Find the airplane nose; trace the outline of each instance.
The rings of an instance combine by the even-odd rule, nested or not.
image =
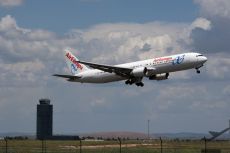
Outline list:
[[[207,57],[204,56],[202,59],[202,62],[206,62],[207,61]]]
[[[198,58],[198,61],[202,63],[205,63],[207,61],[207,57],[203,56],[202,56]]]

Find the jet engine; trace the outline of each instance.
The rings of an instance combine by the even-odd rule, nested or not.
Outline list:
[[[157,74],[149,77],[149,80],[158,80],[159,81],[160,80],[164,80],[168,79],[169,73],[166,73],[162,74]]]
[[[134,69],[133,69],[131,73],[133,76],[137,77],[141,77],[145,76],[146,72],[147,72],[147,68],[145,67],[139,67]]]

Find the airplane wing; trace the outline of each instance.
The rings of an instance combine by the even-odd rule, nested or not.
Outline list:
[[[93,63],[86,62],[82,61],[77,61],[80,63],[87,65],[92,68],[101,70],[105,72],[113,73],[113,72],[118,75],[124,77],[128,77],[132,76],[129,74],[131,73],[133,69],[120,67],[116,66],[105,65]]]
[[[212,136],[216,136],[220,133],[219,132],[213,131],[209,131],[209,132]]]
[[[64,78],[73,79],[78,79],[82,77],[70,75],[66,75],[54,74],[53,76]]]

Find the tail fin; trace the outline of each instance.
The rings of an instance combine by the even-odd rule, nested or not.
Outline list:
[[[81,72],[88,70],[88,68],[83,64],[81,64],[77,61],[79,61],[70,51],[70,49],[65,49],[65,57],[67,65],[72,74],[74,75]]]

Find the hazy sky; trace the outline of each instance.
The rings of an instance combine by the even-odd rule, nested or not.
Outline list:
[[[124,131],[147,132],[147,120],[150,119],[150,132],[207,132],[211,130],[221,130],[227,127],[230,116],[230,33],[230,0],[177,0],[171,1],[165,0],[60,0],[0,0],[0,132],[36,132],[36,108],[39,98],[50,98],[54,108],[54,133],[75,133],[109,131]],[[71,83],[59,78],[51,76],[55,73],[65,74],[69,73],[65,64],[62,49],[66,47],[71,47],[76,55],[86,61],[109,64],[116,64],[160,56],[193,51],[202,53],[209,59],[205,66],[201,68],[201,74],[196,74],[194,69],[176,73],[171,73],[169,79],[165,81],[154,81],[144,80],[145,84],[143,88],[125,85],[124,81],[105,84],[89,84]]]

